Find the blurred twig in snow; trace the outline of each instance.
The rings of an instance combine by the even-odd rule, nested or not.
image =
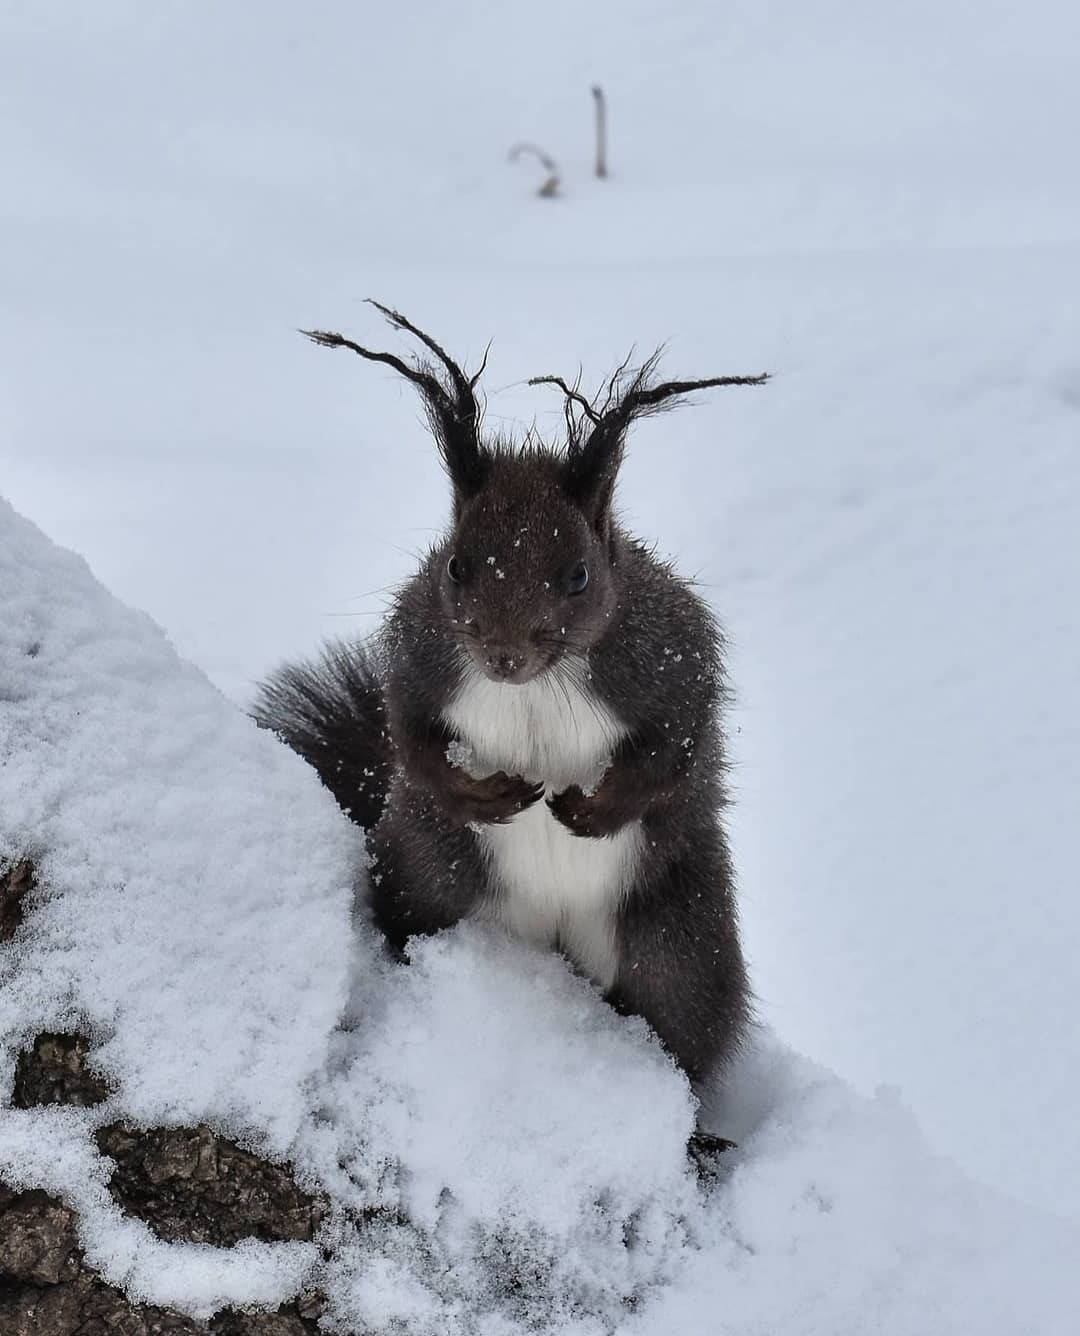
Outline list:
[[[537,194],[542,198],[552,198],[558,196],[560,185],[560,179],[557,166],[552,158],[535,144],[522,142],[511,148],[509,155],[510,161],[516,161],[522,156],[528,154],[536,157],[549,175],[538,189]]]
[[[607,168],[606,101],[603,89],[598,85],[594,85],[591,89],[595,104],[596,159],[595,160],[595,175],[599,178],[606,178],[608,174]]]

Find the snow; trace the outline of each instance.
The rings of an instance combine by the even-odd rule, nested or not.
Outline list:
[[[1080,640],[1074,610],[1077,583],[1080,185],[1074,171],[1080,10],[1056,0],[1025,6],[772,1],[662,10],[644,0],[546,5],[543,16],[473,3],[371,12],[333,0],[310,12],[270,0],[259,11],[104,0],[90,8],[8,6],[0,17],[0,129],[8,188],[0,201],[0,490],[58,540],[85,553],[107,586],[166,626],[185,658],[5,510],[0,848],[34,847],[63,894],[40,905],[1,1004],[6,1045],[77,1012],[94,1023],[124,1111],[156,1122],[204,1115],[276,1153],[303,1153],[317,1178],[369,1117],[394,1152],[418,1157],[409,1205],[431,1222],[434,1162],[402,1121],[443,1136],[442,1165],[467,1203],[443,1230],[462,1288],[439,1288],[404,1237],[376,1251],[342,1235],[338,1302],[378,1319],[409,1310],[418,1329],[462,1323],[485,1266],[466,1236],[496,1199],[522,1201],[539,1254],[565,1264],[565,1296],[595,1263],[594,1306],[564,1316],[584,1332],[631,1276],[651,1297],[621,1325],[662,1330],[1059,1331],[1074,1308],[1075,1229],[1038,1214],[1080,1217],[1074,953],[1080,930],[1073,837],[1080,780]],[[855,1092],[766,1039],[732,1085],[746,1100],[735,1167],[709,1202],[663,1162],[690,1107],[651,1049],[535,956],[455,937],[425,949],[415,977],[388,972],[347,912],[360,850],[303,767],[237,717],[265,669],[330,634],[367,630],[446,512],[445,484],[407,386],[304,344],[292,327],[323,326],[398,348],[361,299],[389,299],[475,367],[490,338],[487,422],[559,430],[560,407],[526,378],[583,369],[587,389],[638,347],[667,341],[672,375],[773,372],[763,391],[718,391],[635,432],[619,495],[630,524],[698,575],[732,635],[735,856],[759,1013],[780,1035],[856,1083]],[[513,1180],[512,1131],[484,1115],[490,1103],[538,1137],[567,1119],[561,1084],[606,1044],[621,1045],[659,1114],[624,1114],[658,1213],[642,1256],[621,1257],[603,1230],[585,1239],[564,1165],[547,1185]],[[179,1295],[201,1312],[226,1293],[285,1294],[311,1256],[268,1248],[264,1267],[155,1244],[110,1215],[88,1133],[98,1110],[43,1116],[3,1110],[4,1162],[78,1201],[92,1257],[147,1293]],[[434,1092],[421,1065],[391,1065],[393,1024],[446,1040],[445,989],[493,1057],[456,1052],[475,1085]],[[634,1213],[634,1193],[583,1101],[573,1107],[582,1184],[610,1175],[614,1215]],[[555,1006],[568,1052],[530,1025],[540,1056],[531,1068],[484,1008],[522,1020]],[[539,201],[527,167],[503,162],[517,139],[537,139],[559,164],[563,198]],[[591,83],[608,91],[612,179],[590,179]],[[471,1184],[470,1111],[510,1175]],[[388,1085],[368,1101],[349,1097],[368,1049]],[[315,1116],[311,1081],[344,1106],[331,1131]],[[360,997],[372,1022],[343,1039],[334,1023]],[[897,1085],[931,1142],[926,1148],[882,1082]],[[1028,1205],[972,1187],[941,1155]],[[519,1098],[500,1086],[495,1055],[521,1077]],[[486,1332],[513,1320],[491,1300]],[[216,1003],[236,1029],[223,1047]]]
[[[883,1088],[872,1101],[856,1099],[844,1084],[777,1045],[763,1045],[740,1074],[737,1099],[760,1102],[751,1111],[753,1133],[746,1138],[736,1119],[728,1123],[743,1138],[739,1164],[712,1204],[699,1249],[690,1253],[682,1276],[627,1329],[642,1333],[782,1333],[786,1336],[860,1336],[864,1333],[1067,1332],[1076,1327],[1073,1267],[1077,1233],[1034,1211],[1018,1218],[1016,1206],[999,1194],[962,1179],[951,1164],[929,1154],[914,1120],[892,1091]]]
[[[0,999],[0,1026],[9,1043],[84,1020],[102,1037],[99,1065],[118,1082],[124,1106],[140,1121],[184,1122],[206,1107],[220,1107],[242,1126],[261,1127],[280,1151],[293,1137],[301,1107],[294,1087],[321,1064],[326,1034],[345,1002],[352,947],[341,918],[353,894],[348,858],[359,864],[358,838],[342,826],[336,806],[300,765],[223,698],[193,666],[180,661],[160,630],[107,595],[80,560],[54,549],[4,504],[2,533],[4,690],[0,856],[6,863],[32,855],[49,894],[35,912],[35,931],[20,948]],[[267,1083],[280,1079],[283,1094],[274,1109],[265,1108]],[[307,959],[322,959],[320,986],[313,988]]]
[[[10,1092],[15,1053],[42,1030],[86,1029],[96,1037],[95,1064],[115,1083],[116,1096],[94,1109],[2,1110],[0,1164],[15,1182],[56,1191],[78,1209],[89,1261],[139,1296],[211,1312],[227,1294],[242,1302],[269,1302],[293,1291],[315,1256],[310,1245],[255,1245],[217,1259],[209,1288],[207,1249],[158,1243],[143,1224],[123,1221],[104,1188],[104,1168],[90,1133],[117,1114],[147,1126],[196,1122],[208,1116],[280,1156],[292,1145],[307,1108],[303,1087],[325,1063],[329,1033],[344,1007],[357,950],[348,924],[354,884],[362,866],[357,836],[303,765],[226,701],[146,617],[122,606],[97,583],[82,560],[56,548],[0,500],[0,866],[33,858],[41,888],[28,923],[0,956],[0,1032],[5,1070],[0,1086]]]
[[[0,1172],[8,1183],[53,1191],[76,1209],[87,1261],[135,1297],[205,1317],[227,1304],[273,1307],[312,1285],[327,1293],[329,1323],[344,1331],[463,1332],[714,1331],[718,1311],[726,1333],[864,1331],[868,1312],[886,1336],[932,1320],[935,1332],[1066,1332],[1080,1300],[1076,1229],[976,1186],[928,1150],[912,1116],[889,1091],[869,1101],[762,1032],[711,1100],[703,1121],[740,1141],[715,1180],[696,1181],[684,1151],[697,1111],[687,1083],[641,1021],[620,1019],[559,957],[468,927],[413,944],[408,965],[388,960],[352,899],[364,876],[360,836],[300,762],[177,656],[155,624],[112,599],[76,555],[58,549],[5,503],[0,504],[0,864],[34,856],[41,881],[23,926],[0,952],[1,1088],[10,1092],[16,1053],[43,1027],[88,1029],[115,1093],[95,1108],[0,1108]],[[163,1242],[112,1203],[92,1131],[119,1117],[144,1126],[201,1121],[293,1166],[302,1183],[325,1191],[336,1209],[312,1244],[243,1242],[232,1249]]]

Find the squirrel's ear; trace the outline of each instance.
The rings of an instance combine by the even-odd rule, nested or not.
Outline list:
[[[634,421],[670,406],[677,397],[707,388],[736,385],[761,385],[769,379],[767,372],[756,376],[726,376],[693,381],[652,382],[660,354],[656,353],[637,369],[629,369],[629,357],[608,380],[603,402],[599,407],[557,376],[532,377],[529,384],[555,384],[564,392],[567,429],[567,449],[563,478],[568,496],[583,509],[598,532],[605,534],[608,528],[615,481],[624,456],[627,432]]]
[[[490,456],[479,441],[481,412],[474,391],[486,364],[486,354],[479,370],[470,379],[434,340],[397,311],[368,299],[395,329],[404,330],[419,340],[442,364],[441,372],[419,358],[410,364],[390,353],[372,351],[336,333],[314,330],[301,331],[314,342],[323,347],[346,347],[368,360],[388,365],[416,386],[421,395],[435,440],[453,486],[456,510],[483,486],[490,464]]]
[[[606,538],[609,527],[615,484],[625,451],[625,429],[608,433],[596,428],[583,445],[577,445],[571,440],[564,466],[563,480],[565,490],[570,500],[584,513],[592,526],[602,538]]]

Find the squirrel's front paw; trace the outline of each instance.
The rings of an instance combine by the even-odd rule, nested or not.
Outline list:
[[[547,799],[547,805],[557,820],[576,836],[598,838],[613,834],[633,819],[633,815],[622,811],[601,788],[596,794],[588,795],[576,784]]]
[[[544,783],[533,783],[519,776],[509,776],[502,770],[480,779],[475,779],[461,772],[456,775],[454,782],[441,797],[441,804],[449,816],[459,824],[506,824],[516,815],[539,801],[544,791]]]

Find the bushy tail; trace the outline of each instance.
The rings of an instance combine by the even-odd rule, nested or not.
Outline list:
[[[385,706],[375,656],[364,645],[339,642],[326,645],[319,658],[282,666],[260,684],[251,714],[260,726],[271,729],[313,766],[346,814],[367,831],[373,828],[382,812],[392,772],[393,753],[386,722]]]

